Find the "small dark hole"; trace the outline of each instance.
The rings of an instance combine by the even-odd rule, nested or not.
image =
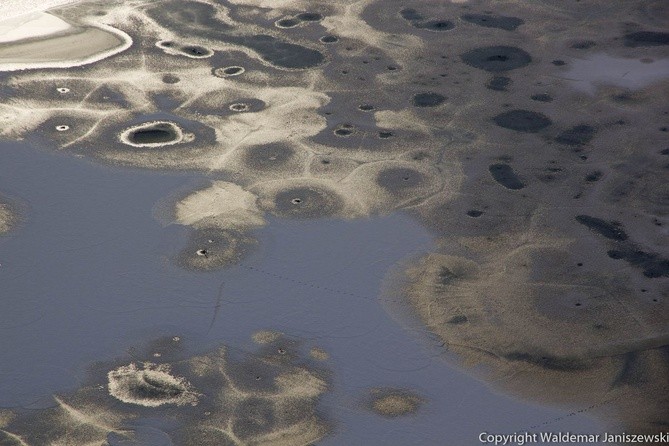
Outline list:
[[[331,35],[325,35],[327,36],[322,36],[319,40],[323,43],[334,43],[338,41],[339,39],[338,37]]]
[[[283,28],[291,28],[296,26],[299,25],[300,21],[296,19],[288,18],[285,19],[277,20],[276,25]]]
[[[208,50],[205,48],[197,46],[188,46],[181,49],[185,52],[191,54],[195,56],[203,56],[209,54]]]
[[[223,70],[225,74],[232,75],[237,74],[243,71],[243,68],[239,67],[229,67]]]
[[[322,14],[308,12],[304,12],[297,15],[297,18],[303,21],[309,21],[313,22],[322,20],[323,18]]]

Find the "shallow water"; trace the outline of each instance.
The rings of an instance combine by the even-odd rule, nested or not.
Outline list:
[[[4,341],[0,346],[0,407],[42,407],[49,404],[49,394],[72,390],[83,379],[88,363],[125,355],[128,348],[166,334],[192,337],[203,346],[223,342],[240,349],[251,348],[250,335],[259,329],[274,329],[323,348],[331,357],[325,364],[333,371],[333,387],[318,406],[336,425],[334,433],[319,443],[325,445],[350,444],[440,444],[446,438],[454,444],[474,443],[480,432],[510,433],[546,422],[551,431],[597,432],[603,429],[599,422],[581,415],[563,417],[570,412],[521,402],[496,393],[438,358],[436,349],[408,333],[387,315],[377,299],[382,279],[392,265],[406,257],[430,248],[431,236],[411,219],[403,215],[352,221],[273,221],[258,234],[260,248],[236,267],[216,273],[190,273],[171,264],[165,258],[184,243],[187,231],[176,225],[161,228],[151,214],[151,206],[168,191],[194,181],[189,176],[102,167],[83,160],[40,152],[24,145],[3,143],[0,149],[0,188],[27,203],[26,220],[18,230],[0,241],[0,280],[4,286],[0,327]],[[359,407],[369,388],[386,386],[412,389],[425,397],[427,402],[414,417],[386,420]],[[147,444],[170,444],[150,436]],[[221,301],[217,303],[220,284],[224,283]]]

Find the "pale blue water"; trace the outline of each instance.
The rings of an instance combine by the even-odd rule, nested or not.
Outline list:
[[[192,336],[204,345],[220,343],[252,350],[251,334],[260,329],[275,329],[328,350],[332,358],[325,363],[333,372],[333,390],[324,397],[320,408],[335,422],[335,434],[319,443],[325,445],[477,445],[479,432],[510,433],[563,416],[565,411],[524,403],[492,392],[482,383],[449,366],[428,343],[410,335],[384,311],[378,300],[381,283],[389,268],[400,260],[430,248],[431,236],[414,221],[403,215],[354,221],[274,221],[258,234],[260,248],[238,266],[214,273],[194,273],[177,268],[167,259],[185,244],[188,229],[177,226],[161,227],[151,214],[154,203],[174,190],[197,180],[192,175],[159,173],[106,167],[70,157],[50,154],[16,144],[0,145],[0,189],[26,204],[25,224],[0,242],[0,407],[45,405],[51,393],[74,389],[83,379],[87,364],[123,355],[129,348],[165,334]],[[387,420],[358,407],[369,388],[378,386],[406,387],[426,396],[427,402],[415,416]],[[551,423],[545,430],[592,433],[604,430],[599,422],[580,415]],[[214,317],[220,283],[225,282],[220,309]],[[160,434],[146,444],[167,444]]]

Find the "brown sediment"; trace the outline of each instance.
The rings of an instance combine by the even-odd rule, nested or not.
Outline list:
[[[0,412],[0,438],[4,444],[19,439],[23,445],[59,444],[102,444],[110,433],[132,441],[136,434],[127,423],[141,417],[171,417],[178,426],[164,431],[176,445],[264,444],[276,446],[307,445],[319,440],[330,432],[331,426],[316,410],[317,401],[329,389],[324,371],[304,367],[299,355],[281,363],[266,359],[264,352],[250,353],[238,352],[223,346],[208,353],[174,360],[162,360],[170,355],[156,356],[156,348],[165,342],[156,342],[146,349],[148,361],[125,363],[121,360],[112,363],[96,364],[89,383],[72,393],[55,397],[55,408],[29,411],[16,410]],[[180,339],[168,343],[183,343]],[[284,342],[279,338],[274,342]]]
[[[259,344],[270,344],[275,342],[283,336],[280,332],[267,330],[263,330],[254,333],[252,337],[253,341]]]
[[[460,242],[471,254],[464,257],[433,252],[407,267],[403,290],[393,298],[393,308],[397,311],[405,297],[409,306],[403,309],[413,314],[443,341],[442,348],[455,355],[464,367],[477,367],[479,376],[494,383],[496,387],[528,399],[589,410],[596,414],[615,413],[613,425],[644,432],[653,431],[655,422],[662,419],[668,401],[664,392],[669,364],[666,353],[669,338],[664,317],[658,314],[655,305],[640,304],[628,278],[589,269],[578,273],[569,271],[577,262],[573,257],[572,242],[533,234],[511,234],[494,238],[463,238]]]
[[[424,398],[409,390],[392,388],[375,388],[370,390],[367,403],[368,409],[384,417],[393,418],[403,416],[412,415],[416,413],[424,402]]]
[[[310,351],[310,356],[314,359],[318,360],[319,361],[325,361],[329,359],[330,357],[329,353],[323,349],[319,347],[313,347]]]
[[[16,206],[7,201],[0,196],[0,236],[6,234],[14,228],[18,222],[18,214]]]

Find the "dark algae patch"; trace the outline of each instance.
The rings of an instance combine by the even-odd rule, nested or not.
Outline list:
[[[596,233],[610,240],[621,241],[627,240],[628,237],[621,225],[615,222],[609,222],[599,218],[586,215],[579,215],[575,217],[576,221]]]
[[[484,27],[502,29],[508,31],[514,31],[525,22],[521,19],[516,17],[492,15],[493,14],[475,14],[465,14],[461,16],[461,19],[467,22]]]
[[[412,99],[412,105],[416,107],[435,107],[445,102],[446,97],[440,94],[431,92],[426,92],[414,95]]]
[[[507,77],[503,76],[495,76],[487,83],[486,88],[495,91],[506,91],[508,86],[511,84],[511,79]]]
[[[241,44],[258,52],[263,59],[279,67],[293,69],[303,69],[316,67],[325,61],[324,55],[319,51],[300,45],[283,41],[269,35],[253,35],[255,36],[229,38],[234,43]]]
[[[582,50],[589,49],[597,45],[596,42],[589,40],[582,40],[584,41],[579,41],[572,44],[570,48]]]
[[[331,35],[325,35],[320,38],[319,41],[326,44],[336,43],[339,39],[337,36]]]
[[[265,171],[282,167],[289,163],[295,156],[295,150],[290,146],[279,144],[274,144],[270,145],[264,145],[254,146],[248,149],[244,154],[244,163],[250,168]]]
[[[630,33],[624,36],[625,45],[629,47],[637,47],[658,46],[669,45],[669,32],[641,31]]]
[[[223,69],[222,72],[227,75],[235,75],[240,74],[243,70],[243,68],[241,67],[234,66],[232,67],[228,67]]]
[[[552,96],[548,94],[535,94],[531,96],[532,100],[540,102],[552,102],[553,100]]]
[[[592,126],[581,124],[561,132],[554,140],[560,144],[572,146],[580,146],[590,143],[596,132]]]
[[[511,352],[503,356],[510,361],[520,361],[550,370],[569,372],[573,372],[587,369],[589,367],[581,360],[576,358],[560,357],[543,354],[533,354],[525,352]]]
[[[402,18],[408,21],[419,21],[424,19],[424,17],[416,10],[412,8],[405,8],[399,11]]]
[[[596,182],[600,180],[602,178],[603,174],[601,171],[597,170],[589,173],[585,176],[585,181],[588,182]]]
[[[447,31],[454,29],[455,25],[452,21],[444,19],[426,19],[423,15],[413,8],[405,8],[400,11],[400,16],[407,21],[414,27],[418,29],[423,29],[436,32]]]
[[[294,18],[288,18],[284,19],[281,19],[276,22],[276,25],[281,28],[292,28],[298,26],[300,23],[300,21]]]
[[[508,189],[515,190],[523,189],[525,185],[516,174],[510,165],[501,163],[497,164],[493,164],[489,166],[489,171],[494,180],[503,186]]]
[[[546,128],[552,124],[552,121],[546,116],[544,114],[527,110],[512,110],[512,111],[501,113],[493,118],[494,123],[500,127],[524,133],[536,133]]]
[[[169,84],[175,84],[179,82],[180,80],[181,79],[177,76],[172,74],[164,74],[162,80],[163,82]]]
[[[529,53],[520,48],[509,46],[489,46],[474,49],[464,53],[460,56],[462,61],[466,64],[475,68],[491,72],[501,72],[508,71],[524,67],[528,65],[532,62],[532,58]]]
[[[309,12],[305,12],[297,15],[296,18],[302,21],[309,22],[316,22],[321,21],[323,18],[322,14]]]
[[[377,184],[387,191],[394,193],[398,193],[402,191],[420,186],[424,182],[425,178],[423,174],[415,170],[408,168],[389,168],[380,172],[377,178]]]
[[[455,325],[467,323],[468,319],[466,316],[462,315],[457,315],[459,316],[455,316],[448,320],[448,323],[451,324],[455,324]]]
[[[658,254],[646,252],[632,245],[620,249],[608,250],[607,255],[611,258],[617,260],[623,260],[627,262],[631,265],[642,270],[644,276],[650,278],[669,277],[669,259],[665,258]]]
[[[448,20],[426,20],[428,21],[413,22],[412,24],[415,28],[422,29],[439,32],[452,30],[455,26],[455,24]]]

